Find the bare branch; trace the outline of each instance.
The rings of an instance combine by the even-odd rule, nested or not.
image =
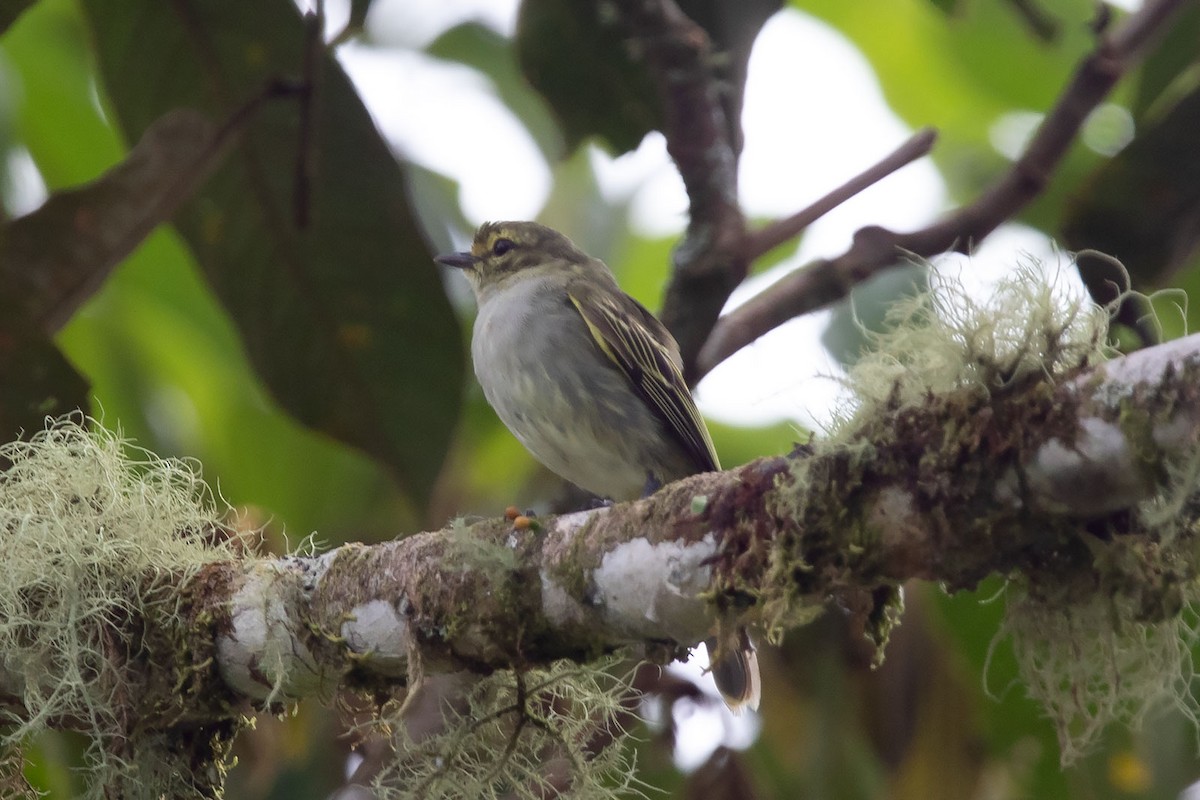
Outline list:
[[[239,130],[229,125],[219,128],[197,111],[176,108],[151,124],[125,160],[89,184],[54,193],[40,208],[0,228],[0,284],[3,288],[8,325],[17,320],[29,321],[47,334],[55,333],[97,289],[118,263],[137,247],[156,226],[170,218],[220,164]]]
[[[747,234],[744,245],[744,258],[749,262],[756,260],[774,248],[797,236],[811,224],[849,199],[912,162],[928,154],[936,141],[937,133],[934,128],[924,128],[913,135],[886,157],[805,208],[786,218],[771,223],[757,231]]]
[[[1101,37],[1092,53],[1083,61],[1053,109],[1048,113],[1024,152],[1005,175],[974,202],[951,213],[926,228],[904,234],[873,226],[859,229],[849,250],[834,259],[816,261],[769,287],[752,300],[719,319],[697,357],[694,376],[697,380],[738,350],[789,319],[816,310],[847,295],[852,288],[880,271],[897,264],[907,253],[925,257],[948,251],[967,252],[1041,193],[1090,112],[1101,102],[1185,0],[1151,0],[1113,31]]]

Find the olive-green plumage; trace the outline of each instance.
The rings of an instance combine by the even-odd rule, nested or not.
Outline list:
[[[487,398],[505,425],[539,461],[563,478],[594,494],[620,501],[640,497],[647,491],[687,476],[720,469],[711,439],[683,378],[678,345],[664,326],[646,309],[620,289],[607,265],[581,251],[564,235],[534,222],[495,222],[479,227],[470,251],[440,256],[438,262],[464,270],[480,306],[471,341],[475,372]],[[712,653],[714,674],[730,705],[758,704],[758,674],[752,646],[742,630],[734,630]]]

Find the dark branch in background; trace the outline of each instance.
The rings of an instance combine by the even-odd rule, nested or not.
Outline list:
[[[706,31],[681,11],[673,0],[615,0],[617,13],[635,54],[644,60],[659,90],[663,105],[663,130],[669,152],[681,174],[689,199],[689,223],[686,235],[674,252],[674,270],[661,317],[679,342],[685,366],[693,363],[729,295],[745,276],[748,264],[741,254],[745,223],[737,198],[737,169],[740,120],[730,120],[721,101],[721,90],[711,68],[715,57]]]
[[[1090,112],[1101,102],[1155,34],[1161,31],[1170,15],[1183,5],[1184,0],[1160,0],[1149,2],[1108,35],[1104,35],[1079,69],[1014,166],[976,201],[953,212],[927,227],[910,233],[897,233],[875,225],[859,229],[849,250],[834,259],[821,259],[792,273],[718,321],[694,363],[692,375],[697,380],[735,352],[785,322],[845,297],[853,287],[910,255],[928,257],[947,251],[967,252],[1042,192]]]
[[[809,208],[751,234],[736,198],[739,121],[728,119],[720,101],[722,91],[712,69],[714,55],[709,36],[671,0],[616,0],[615,9],[635,52],[643,60],[659,88],[664,108],[664,136],[689,195],[689,227],[674,254],[674,272],[664,300],[662,319],[679,341],[689,383],[695,383],[725,358],[786,321],[845,297],[853,287],[901,260],[907,254],[927,257],[949,250],[968,251],[1042,192],[1084,121],[1185,0],[1152,0],[1110,33],[1102,33],[1094,51],[1086,58],[1022,155],[1002,179],[972,203],[919,231],[903,234],[872,225],[859,230],[849,251],[834,259],[820,260],[791,274],[720,320],[720,311],[755,259],[797,234],[824,213],[928,148],[930,134],[922,131],[891,157]]]
[[[863,459],[855,444],[800,450],[788,456],[758,459],[734,470],[691,476],[644,500],[539,520],[539,528],[518,530],[505,520],[490,520],[370,546],[350,544],[318,557],[252,564],[224,562],[194,582],[220,591],[199,593],[213,610],[220,676],[229,688],[253,698],[327,692],[347,675],[360,681],[529,666],[565,657],[587,662],[609,648],[642,642],[653,659],[668,659],[707,634],[718,615],[745,612],[753,620],[782,598],[793,607],[821,605],[831,594],[890,586],[914,578],[941,582],[952,589],[968,588],[992,573],[1071,580],[1103,596],[1114,585],[1155,595],[1174,579],[1135,573],[1171,565],[1157,562],[1155,534],[1131,522],[1131,507],[1160,493],[1194,492],[1195,474],[1169,468],[1194,452],[1200,433],[1200,334],[1104,363],[1056,386],[1041,382],[986,398],[985,413],[959,393],[881,411],[877,422],[895,435]],[[1153,412],[1142,427],[1129,428],[1129,397]],[[1115,557],[1136,541],[1149,535],[1143,557]],[[948,426],[960,433],[957,443],[940,452]],[[758,602],[747,608],[737,597],[750,586]],[[269,653],[292,658],[291,666],[269,661]]]
[[[1032,35],[1045,42],[1054,42],[1059,38],[1061,31],[1061,25],[1058,19],[1047,10],[1033,0],[1007,0],[1008,4],[1022,21]]]
[[[218,125],[196,110],[182,108],[167,112],[150,125],[123,161],[90,183],[54,193],[39,209],[0,227],[0,292],[7,300],[8,323],[19,316],[48,335],[57,332],[121,262],[161,223],[170,219],[220,165],[252,117],[271,99],[290,93],[290,89],[272,84],[264,88]]]
[[[311,197],[317,150],[315,138],[313,109],[318,103],[318,75],[326,47],[323,38],[326,19],[323,0],[317,0],[315,10],[306,12],[303,17],[305,29],[302,74],[297,86],[298,112],[298,136],[293,197],[293,214],[296,228],[303,231],[309,227],[312,206]]]

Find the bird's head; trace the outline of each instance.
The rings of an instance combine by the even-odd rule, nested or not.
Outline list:
[[[477,295],[511,281],[539,275],[585,269],[595,262],[578,248],[564,235],[539,223],[525,221],[486,222],[477,230],[470,251],[439,255],[434,259],[439,263],[462,270],[470,282]]]

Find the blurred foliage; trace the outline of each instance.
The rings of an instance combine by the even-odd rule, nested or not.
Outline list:
[[[419,507],[425,505],[454,425],[463,373],[461,340],[438,276],[408,206],[403,177],[351,83],[288,1],[163,4],[151,0],[127,4],[115,15],[105,2],[84,2],[95,40],[101,77],[125,134],[134,138],[165,109],[181,103],[243,126],[238,150],[175,220],[176,227],[237,327],[251,362],[278,402],[305,424],[365,451],[393,470],[400,486]],[[149,81],[155,66],[171,61],[174,69]],[[270,91],[281,82],[300,83],[299,91]]]
[[[949,15],[927,0],[867,0],[850,4],[832,0],[795,0],[791,5],[826,21],[854,42],[872,64],[888,104],[910,126],[936,125],[940,138],[933,154],[955,202],[968,201],[1007,167],[1007,161],[992,145],[993,128],[1007,115],[1019,112],[1045,113],[1094,41],[1088,25],[1095,9],[1091,0],[1058,0],[1043,5],[1059,19],[1062,34],[1052,43],[1031,34],[1024,16],[1015,10],[1016,3],[996,0],[957,3]],[[1053,223],[1061,193],[1099,158],[1080,148],[1060,168],[1062,177],[1021,218],[1035,225]]]
[[[662,113],[652,81],[631,56],[620,31],[611,17],[607,20],[581,12],[579,6],[552,0],[527,0],[521,4],[515,44],[522,70],[528,81],[551,103],[564,133],[568,149],[574,150],[587,138],[597,136],[617,153],[635,149],[645,134],[659,126]],[[580,95],[589,97],[589,102],[579,103]]]
[[[1146,120],[1137,139],[1098,169],[1082,187],[1063,229],[1064,242],[1073,249],[1091,247],[1106,253],[1119,254],[1134,286],[1157,286],[1194,259],[1200,235],[1200,159],[1195,158],[1196,133],[1200,128],[1200,83],[1154,117]],[[1128,198],[1140,198],[1140,214],[1128,215]]]
[[[43,0],[2,4],[0,22],[0,175],[5,209],[16,208],[12,166],[27,152],[51,194],[84,185],[123,161],[145,127],[173,108],[192,105],[220,125],[248,107],[238,148],[190,205],[142,242],[52,339],[17,315],[4,320],[0,354],[0,411],[23,405],[28,420],[73,404],[90,385],[93,412],[160,454],[196,457],[212,483],[276,544],[315,531],[324,542],[385,539],[464,514],[493,514],[510,503],[544,507],[562,491],[499,424],[472,380],[465,380],[462,342],[471,324],[462,286],[442,283],[425,243],[467,233],[454,180],[392,158],[352,87],[328,53],[309,49],[312,28],[290,3]],[[880,671],[869,671],[860,638],[835,605],[822,620],[761,651],[765,683],[762,735],[748,752],[721,751],[689,777],[671,765],[674,725],[648,732],[640,746],[641,778],[677,797],[972,798],[1170,798],[1200,775],[1192,727],[1169,714],[1140,732],[1113,730],[1104,749],[1069,769],[1060,769],[1053,731],[1017,684],[1013,655],[993,638],[1003,606],[1003,582],[995,578],[977,590],[948,597],[933,585],[906,586],[909,610]],[[968,201],[1011,164],[995,143],[1006,122],[1047,111],[1095,39],[1092,0],[792,0],[788,13],[811,13],[854,44],[871,64],[892,110],[910,126],[936,125],[941,135],[933,157],[955,203]],[[525,0],[512,41],[477,22],[463,21],[437,35],[423,53],[478,70],[552,164],[553,186],[541,217],[611,264],[629,292],[653,309],[660,301],[674,238],[644,236],[629,224],[632,191],[602,192],[592,164],[596,146],[617,154],[635,148],[661,115],[655,90],[614,30],[561,0]],[[1075,147],[1021,221],[1077,247],[1109,248],[1126,260],[1137,290],[1183,289],[1152,298],[1168,338],[1198,325],[1186,298],[1197,291],[1195,110],[1200,53],[1200,9],[1192,6],[1109,100],[1128,112],[1134,137],[1124,150],[1102,131]],[[306,705],[297,717],[266,721],[242,739],[230,793],[238,797],[323,797],[340,782],[345,743],[336,714]],[[683,1],[719,44],[713,67],[726,78],[726,108],[740,109],[740,82],[754,37],[778,4]],[[809,435],[787,420],[749,431],[714,423],[713,436],[726,466],[788,450]],[[56,799],[79,791],[69,767],[82,751],[75,738],[46,737],[31,746],[30,779]],[[862,289],[855,306],[868,328],[917,275],[899,271]],[[825,344],[844,361],[857,353],[857,327],[831,328]],[[300,85],[316,77],[308,118],[295,91],[266,99],[265,86]],[[349,36],[367,19],[368,2],[353,0]],[[813,124],[829,124],[829,109],[812,109]],[[297,204],[311,214],[306,228],[295,222]],[[471,120],[437,119],[429,124],[468,125]],[[785,245],[770,260],[793,258]]]

